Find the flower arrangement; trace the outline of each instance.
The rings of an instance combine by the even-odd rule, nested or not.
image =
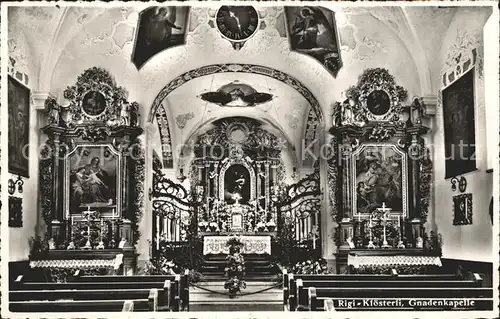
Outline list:
[[[309,260],[301,262],[296,263],[292,268],[290,272],[296,274],[329,274],[330,270],[328,269],[326,261],[323,259],[319,259],[314,261],[310,259]]]
[[[276,229],[276,225],[274,221],[272,220],[268,221],[266,224],[266,228],[267,226],[268,231],[272,232]]]
[[[147,275],[173,275],[177,274],[181,272],[181,270],[179,266],[175,264],[175,262],[171,260],[167,260],[164,256],[157,258],[152,258],[151,260],[147,261],[145,265],[144,272]]]
[[[208,222],[204,221],[198,223],[199,228],[203,231],[207,229],[208,225],[209,225]]]
[[[257,223],[256,228],[259,231],[264,231],[266,226],[267,225],[263,222],[261,221]]]
[[[218,229],[218,225],[215,221],[211,221],[209,224],[209,229],[213,232],[214,232]]]
[[[226,259],[228,263],[225,269],[226,276],[228,276],[228,280],[224,283],[224,288],[229,290],[231,299],[235,297],[237,293],[246,288],[246,283],[242,278],[245,273],[245,263],[244,258],[240,253],[243,243],[236,237],[232,237],[227,241],[226,245],[229,246],[229,254]]]

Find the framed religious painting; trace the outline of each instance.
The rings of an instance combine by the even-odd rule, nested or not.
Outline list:
[[[364,144],[353,152],[350,159],[350,173],[353,216],[370,216],[372,212],[379,208],[384,206],[391,209],[393,213],[401,214],[407,217],[407,154],[392,144]]]
[[[85,210],[100,211],[103,216],[121,216],[121,205],[122,183],[121,173],[122,161],[122,155],[110,145],[105,144],[97,145],[78,145],[70,152],[65,157],[65,173],[64,177],[65,185],[65,200],[64,200],[66,216],[68,217],[73,214],[80,214]]]
[[[30,138],[29,134],[30,120],[30,90],[21,83],[9,75],[8,78],[8,172],[14,174],[29,178],[29,142]]]
[[[475,109],[474,82],[474,68],[467,72],[461,77],[446,88],[442,92],[444,131],[445,167],[445,178],[449,178],[476,170],[476,166]]]
[[[287,32],[291,50],[310,56],[323,64],[335,77],[342,66],[340,54],[338,36],[334,12],[326,8],[315,6],[287,6],[285,9]]]
[[[156,6],[145,9],[139,14],[139,18],[132,57],[132,61],[139,70],[147,61],[160,52],[173,47],[185,44],[186,37],[188,30],[189,7],[185,6]]]

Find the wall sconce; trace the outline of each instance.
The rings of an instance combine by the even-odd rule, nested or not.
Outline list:
[[[24,182],[21,177],[22,176],[18,176],[16,181],[12,180],[14,179],[9,179],[8,182],[8,193],[11,195],[13,195],[16,190],[16,184],[17,186],[17,190],[19,193],[23,193],[23,188]]]
[[[467,187],[467,180],[463,176],[459,178],[455,177],[451,178],[450,183],[451,181],[451,185],[452,191],[456,191],[457,187],[457,182],[458,184],[458,188],[461,193],[465,192]]]
[[[184,174],[184,169],[182,165],[179,170],[179,176],[178,174],[177,178],[182,184],[185,181],[187,177]]]

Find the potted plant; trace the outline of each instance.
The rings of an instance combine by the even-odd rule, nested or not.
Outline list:
[[[205,221],[203,221],[198,224],[198,225],[201,231],[205,231],[208,227],[208,223]]]
[[[213,221],[209,223],[209,228],[211,232],[216,232],[216,231],[218,228],[218,224],[214,221]]]
[[[265,230],[266,224],[261,221],[257,223],[256,227],[257,231],[262,232]]]
[[[268,231],[272,232],[276,229],[276,225],[274,221],[272,220],[271,220],[266,223],[266,224]]]

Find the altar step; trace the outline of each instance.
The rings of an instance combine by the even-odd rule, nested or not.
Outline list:
[[[195,284],[198,286],[216,292],[210,292],[194,286],[190,286],[190,311],[248,311],[252,312],[265,311],[283,311],[283,296],[281,288],[273,288],[266,291],[248,295],[238,295],[234,298],[219,293],[227,293],[228,291],[224,288],[225,278],[219,277],[218,281],[206,281]],[[246,277],[245,280],[247,287],[240,292],[243,294],[260,291],[275,284],[273,281],[255,281]]]
[[[274,277],[278,273],[278,269],[273,262],[273,256],[263,255],[244,255],[245,260],[246,274],[248,278],[254,276],[259,277],[255,279],[267,280]],[[227,265],[227,255],[210,255],[206,256],[201,268],[201,271],[204,276],[208,278],[211,276],[220,276],[224,275],[224,269]]]

